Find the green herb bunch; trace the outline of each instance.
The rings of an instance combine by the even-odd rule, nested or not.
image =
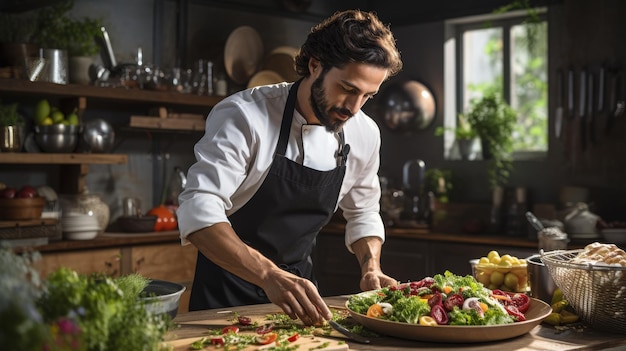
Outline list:
[[[73,0],[63,0],[46,7],[39,12],[37,23],[38,23],[35,39],[42,47],[46,48],[67,50],[70,56],[93,56],[99,52],[100,48],[95,38],[101,35],[102,20],[98,18],[82,17],[84,18],[75,18],[68,15],[74,4]]]
[[[18,125],[24,122],[24,120],[17,110],[18,106],[18,103],[8,104],[0,104],[0,126],[13,126]]]
[[[50,274],[46,281],[40,281],[37,271],[32,268],[32,263],[39,254],[15,254],[9,247],[1,247],[0,252],[0,264],[4,268],[0,272],[0,345],[8,346],[7,350],[94,351],[152,351],[166,349],[167,345],[162,344],[164,336],[171,324],[171,317],[167,314],[156,314],[148,310],[140,295],[149,282],[147,278],[134,274],[116,278],[109,277],[99,274],[83,275],[66,268],[61,268]]]

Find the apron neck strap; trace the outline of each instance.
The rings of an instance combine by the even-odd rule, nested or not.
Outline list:
[[[276,151],[277,154],[282,155],[286,155],[287,146],[289,138],[292,121],[296,104],[297,95],[297,91],[302,79],[300,79],[291,86],[283,114],[280,133]]]

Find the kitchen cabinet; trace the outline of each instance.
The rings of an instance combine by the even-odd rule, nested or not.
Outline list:
[[[195,270],[195,266],[197,255],[197,249],[192,245],[182,246],[178,244],[159,244],[161,245],[135,246],[128,248],[132,262],[130,266],[132,272],[137,273],[152,279],[157,279],[176,282],[183,285],[187,288],[181,297],[179,311],[184,312],[188,311],[189,301]]]
[[[107,248],[103,249],[99,249],[79,251],[42,253],[41,259],[36,263],[36,267],[40,275],[44,278],[61,267],[66,267],[76,271],[80,274],[90,274],[95,272],[104,273],[107,275],[115,277],[119,276],[122,270],[120,256],[121,258],[120,250],[116,248]]]
[[[179,312],[187,312],[195,268],[195,263],[197,255],[197,249],[192,245],[182,246],[177,242],[111,247],[65,251],[47,251],[41,252],[42,258],[36,263],[36,267],[41,276],[45,278],[52,272],[61,267],[66,267],[81,274],[102,273],[114,277],[136,273],[151,279],[166,280],[184,285],[188,288],[181,297],[179,308]]]
[[[516,238],[492,236],[475,237],[434,233],[418,233],[408,229],[387,229],[386,240],[381,253],[381,267],[385,273],[403,282],[419,280],[424,277],[442,273],[448,270],[458,275],[472,274],[469,260],[485,256],[493,249],[522,259],[537,253],[536,243]],[[360,270],[356,258],[347,249],[344,244],[343,227],[331,224],[318,235],[314,252],[312,256],[314,264],[315,274],[321,295],[328,296],[348,294],[359,292]]]

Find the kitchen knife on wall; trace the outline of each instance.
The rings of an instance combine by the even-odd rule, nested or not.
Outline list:
[[[561,136],[563,120],[563,110],[564,94],[565,90],[564,88],[563,73],[560,68],[557,72],[557,88],[558,92],[557,101],[557,106],[555,114],[554,130],[555,136],[557,139]]]
[[[615,117],[614,116],[614,109],[617,103],[617,89],[619,84],[617,71],[612,70],[609,75],[609,80],[608,102],[605,111],[606,120],[605,121],[605,135],[609,135],[613,125]]]
[[[579,116],[580,140],[580,147],[581,151],[586,151],[586,122],[586,104],[587,100],[586,96],[587,86],[587,68],[582,68],[580,72],[579,91],[579,107],[578,112]]]
[[[605,64],[602,64],[599,71],[598,82],[597,107],[594,119],[592,126],[593,130],[592,135],[591,133],[592,141],[596,138],[596,127],[599,122],[600,116],[602,116],[604,111],[605,106],[604,102],[605,98],[606,66]]]
[[[592,71],[589,71],[587,77],[587,110],[586,114],[587,122],[587,129],[588,135],[584,136],[589,139],[589,147],[594,146],[596,143],[594,123],[595,123],[594,112],[595,101],[594,100],[594,75]]]

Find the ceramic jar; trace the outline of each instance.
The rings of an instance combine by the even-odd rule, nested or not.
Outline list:
[[[69,213],[71,212],[87,214],[97,218],[100,231],[102,232],[108,227],[110,216],[110,210],[108,205],[104,202],[101,199],[98,195],[92,194],[80,194],[78,195],[67,195],[62,197],[62,208],[64,213]]]

